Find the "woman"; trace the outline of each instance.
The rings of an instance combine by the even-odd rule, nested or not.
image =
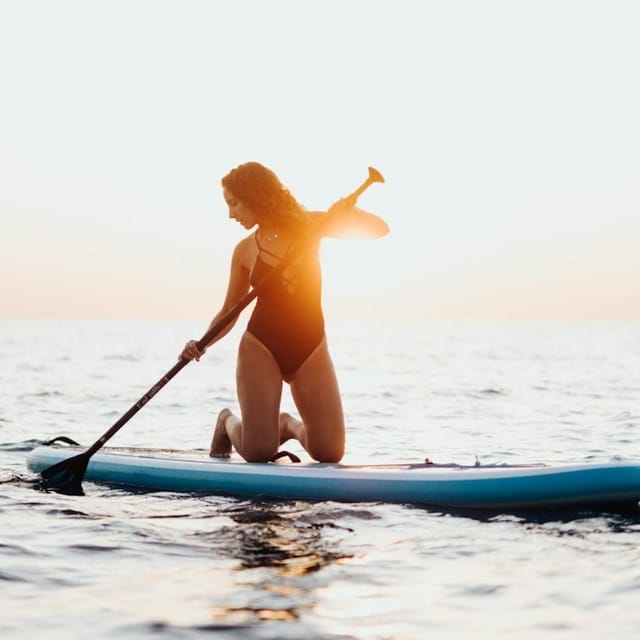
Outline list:
[[[233,447],[248,462],[264,462],[272,460],[281,444],[291,438],[298,440],[313,459],[323,462],[339,462],[344,454],[345,436],[343,409],[335,372],[326,341],[321,303],[321,274],[318,253],[321,236],[338,236],[355,225],[369,236],[380,237],[388,232],[388,226],[378,217],[356,209],[347,209],[345,201],[339,201],[327,212],[308,212],[300,205],[272,171],[257,162],[249,162],[234,169],[222,179],[223,195],[229,209],[229,216],[247,229],[258,229],[238,243],[233,253],[227,292],[222,308],[211,321],[210,328],[221,318],[253,287],[257,287],[257,300],[246,330],[240,341],[237,360],[236,381],[241,418],[225,408],[219,414],[211,442],[210,457],[229,457]],[[279,410],[284,381],[288,383],[301,420]],[[194,339],[184,347],[180,358],[198,360],[203,355]],[[235,324],[235,319],[209,342],[208,347],[226,335]],[[270,273],[286,256],[288,263],[281,273]]]

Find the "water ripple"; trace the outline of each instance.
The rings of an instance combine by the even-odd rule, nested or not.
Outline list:
[[[44,628],[50,637],[72,637],[77,629],[91,629],[91,637],[115,640],[134,638],[382,638],[452,637],[480,629],[488,637],[554,635],[593,640],[611,635],[610,620],[615,620],[617,638],[635,638],[640,627],[638,553],[640,542],[640,510],[583,509],[504,513],[457,511],[397,505],[284,502],[131,490],[85,483],[86,496],[72,497],[34,491],[23,461],[28,451],[61,432],[82,443],[91,443],[167,369],[167,343],[192,332],[189,323],[56,323],[0,322],[1,361],[0,472],[0,635],[12,638],[38,637]],[[483,462],[568,462],[609,460],[613,454],[636,459],[640,450],[640,369],[637,365],[638,324],[583,326],[432,326],[372,335],[362,326],[336,334],[331,346],[341,382],[348,425],[347,460],[379,462],[430,458],[474,464],[476,452]],[[123,452],[139,446],[162,455],[202,453],[220,405],[235,405],[234,372],[235,344],[217,343],[215,356],[185,370],[109,442]],[[21,349],[26,340],[37,347],[37,358]]]

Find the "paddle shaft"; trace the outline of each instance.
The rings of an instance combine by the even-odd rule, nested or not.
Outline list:
[[[41,471],[41,480],[40,488],[47,489],[54,488],[59,491],[75,495],[82,495],[82,480],[86,471],[90,458],[110,439],[162,389],[170,380],[191,361],[182,358],[168,371],[95,442],[85,451],[70,458],[61,461]],[[209,329],[197,343],[202,351],[212,339],[240,314],[239,313],[255,299],[265,282],[269,280],[275,273],[280,273],[289,263],[288,259],[283,261],[271,272],[253,289],[248,293]]]
[[[281,263],[265,276],[257,286],[252,289],[213,325],[207,331],[197,343],[199,350],[204,351],[212,339],[222,331],[225,327],[236,319],[239,315],[257,296],[262,289],[269,281],[280,273],[298,256],[300,252],[291,252]],[[170,369],[95,442],[84,454],[89,457],[99,450],[114,435],[137,413],[172,379],[188,364],[190,360],[181,359]]]
[[[207,347],[210,341],[239,316],[242,311],[254,300],[268,281],[276,277],[300,255],[301,250],[292,250],[283,260],[252,289],[212,326],[207,331],[197,343],[198,348],[202,351]],[[191,361],[181,359],[170,369],[93,444],[81,456],[87,459],[100,449],[172,379]],[[369,176],[355,191],[346,197],[354,206],[359,196],[374,182],[380,182],[384,180],[379,172],[370,167]]]
[[[114,435],[136,414],[173,378],[191,361],[182,358],[170,369],[95,442],[84,454],[89,457],[99,450]],[[262,281],[259,286],[253,289],[247,294],[210,328],[197,343],[199,349],[203,351],[211,340],[239,315],[256,297],[263,283]]]

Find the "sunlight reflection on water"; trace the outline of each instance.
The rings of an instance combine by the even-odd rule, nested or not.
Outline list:
[[[0,542],[0,633],[12,638],[32,637],[42,630],[68,638],[71,629],[90,628],[94,637],[115,640],[152,636],[238,638],[372,638],[459,637],[482,631],[491,636],[511,634],[527,637],[601,638],[614,624],[618,638],[635,638],[640,622],[636,604],[640,590],[640,519],[638,514],[610,514],[580,510],[537,514],[467,514],[397,505],[250,501],[219,497],[131,491],[88,484],[84,498],[36,493],[15,479],[27,475],[23,459],[36,440],[64,434],[89,445],[172,364],[185,336],[198,331],[188,323],[2,322],[0,400],[0,514],[3,524]],[[580,461],[639,456],[640,326],[622,323],[610,325],[425,326],[399,332],[388,329],[336,328],[331,342],[348,418],[347,462],[434,459],[473,463],[477,454],[483,462]],[[213,419],[222,404],[234,404],[234,340],[229,340],[197,366],[189,366],[113,439],[114,446],[202,449],[207,446]]]

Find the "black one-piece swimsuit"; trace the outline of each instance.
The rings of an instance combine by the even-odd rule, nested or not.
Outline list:
[[[274,268],[261,258],[261,252],[272,254],[261,246],[256,233],[254,236],[259,249],[257,258],[250,276],[251,285],[255,287],[260,286],[255,307],[248,323],[247,330],[268,349],[277,363],[284,379],[290,379],[324,339],[324,321],[321,304],[321,271],[318,254],[318,246],[306,252],[280,275],[272,278],[260,285],[263,280]]]

